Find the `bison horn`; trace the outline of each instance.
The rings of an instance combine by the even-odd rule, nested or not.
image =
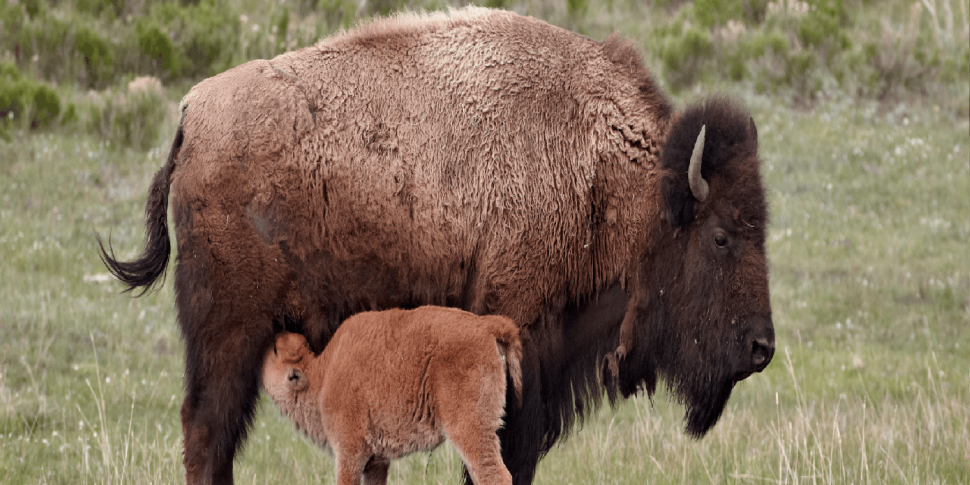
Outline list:
[[[690,188],[692,193],[697,200],[702,202],[707,198],[709,190],[708,184],[701,175],[702,156],[705,142],[706,125],[701,128],[693,150],[690,160],[688,172],[688,179]]]

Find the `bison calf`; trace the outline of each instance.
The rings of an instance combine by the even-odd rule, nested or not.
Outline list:
[[[367,484],[385,483],[389,461],[417,451],[434,449],[447,437],[460,453],[475,484],[512,484],[512,479],[501,458],[497,429],[502,425],[506,395],[506,363],[517,401],[521,399],[521,345],[515,323],[502,316],[478,316],[461,310],[437,307],[423,307],[413,310],[393,310],[356,314],[341,325],[320,356],[314,356],[306,339],[299,334],[281,333],[264,358],[261,384],[282,411],[321,446],[331,449],[336,457],[338,484],[359,484],[362,473]]]

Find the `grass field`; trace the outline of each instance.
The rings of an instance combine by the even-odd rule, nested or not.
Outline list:
[[[683,435],[683,409],[663,394],[624,401],[616,410],[604,405],[540,464],[536,484],[603,483],[970,484],[970,124],[964,111],[919,96],[897,103],[836,96],[816,100],[810,109],[789,107],[789,99],[740,88],[758,124],[771,211],[769,242],[772,301],[779,349],[769,369],[739,384],[718,426],[700,442]],[[182,357],[170,282],[157,292],[135,299],[119,294],[120,284],[109,279],[97,256],[94,233],[109,234],[120,255],[132,256],[142,245],[144,197],[152,175],[163,162],[174,123],[170,115],[154,148],[148,152],[120,149],[92,135],[69,130],[17,132],[0,149],[0,483],[177,483],[182,481],[180,421]],[[264,397],[258,418],[235,470],[237,483],[332,483],[332,459],[308,444]],[[457,454],[447,444],[431,455],[416,455],[391,466],[391,483],[457,483],[462,468]]]
[[[605,406],[541,463],[537,483],[970,483],[970,314],[968,308],[970,181],[968,123],[923,106],[896,106],[891,111],[863,102],[833,100],[810,112],[794,111],[769,98],[748,95],[759,129],[772,213],[769,247],[778,351],[770,368],[739,385],[722,420],[704,441],[689,440],[682,432],[682,408],[661,395],[625,401],[616,411]],[[39,134],[0,145],[0,383],[0,483],[168,483],[181,481],[180,384],[182,361],[170,286],[136,300],[119,294],[120,284],[108,280],[95,252],[94,231],[108,232],[124,255],[141,247],[143,191],[166,153],[160,147],[148,153],[113,150],[86,136]],[[235,468],[239,483],[329,483],[333,461],[310,445],[265,400],[250,439]],[[392,466],[392,479],[399,483],[455,483],[461,469],[457,454],[447,445],[434,454],[413,457]]]

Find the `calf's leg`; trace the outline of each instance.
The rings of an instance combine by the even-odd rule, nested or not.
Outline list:
[[[502,423],[506,393],[506,380],[504,366],[493,344],[490,349],[477,355],[471,352],[465,355],[467,361],[454,367],[465,368],[464,372],[447,373],[439,384],[441,388],[438,397],[439,418],[442,422],[446,437],[461,454],[472,481],[477,485],[512,485],[512,476],[503,462],[500,443],[497,432]]]
[[[490,426],[478,420],[472,420],[445,427],[447,437],[459,452],[462,457],[472,481],[477,485],[490,485],[495,484],[512,485],[512,477],[502,461],[500,443],[496,433],[497,426]]]
[[[362,452],[364,447],[363,443],[332,443],[336,460],[337,476],[336,485],[360,485],[362,476],[368,463],[367,454]],[[384,473],[384,478],[386,482],[386,467]],[[380,473],[375,468],[374,473]]]

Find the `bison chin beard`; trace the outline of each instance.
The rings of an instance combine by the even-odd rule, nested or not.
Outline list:
[[[625,366],[621,367],[619,389],[626,398],[644,389],[652,397],[659,374],[675,401],[685,406],[686,433],[694,439],[702,438],[718,421],[729,398],[737,380],[723,362],[719,362],[715,359],[701,359],[695,354],[695,359],[674,356],[672,352],[662,352],[648,356],[636,351],[624,361]],[[675,347],[667,343],[644,347],[670,349]],[[698,365],[703,368],[716,370],[699,370]]]
[[[677,325],[677,315],[671,315],[664,304],[640,316],[635,351],[621,363],[619,389],[626,398],[644,389],[652,397],[659,376],[675,401],[685,406],[685,433],[696,439],[702,438],[714,426],[721,416],[735,384],[738,380],[730,356],[740,349],[719,347],[714,343],[737,340],[729,336],[699,335],[682,331],[685,326]]]
[[[718,421],[728,401],[736,381],[728,363],[710,354],[705,355],[691,352],[687,355],[677,358],[669,354],[662,359],[659,371],[668,389],[678,402],[685,406],[686,433],[694,439],[702,438]],[[727,358],[723,354],[718,357]]]
[[[702,387],[694,384],[688,389],[678,386],[676,391],[686,408],[685,418],[686,422],[685,432],[693,438],[700,439],[710,430],[719,419],[734,387],[733,380],[711,381],[708,385]]]

